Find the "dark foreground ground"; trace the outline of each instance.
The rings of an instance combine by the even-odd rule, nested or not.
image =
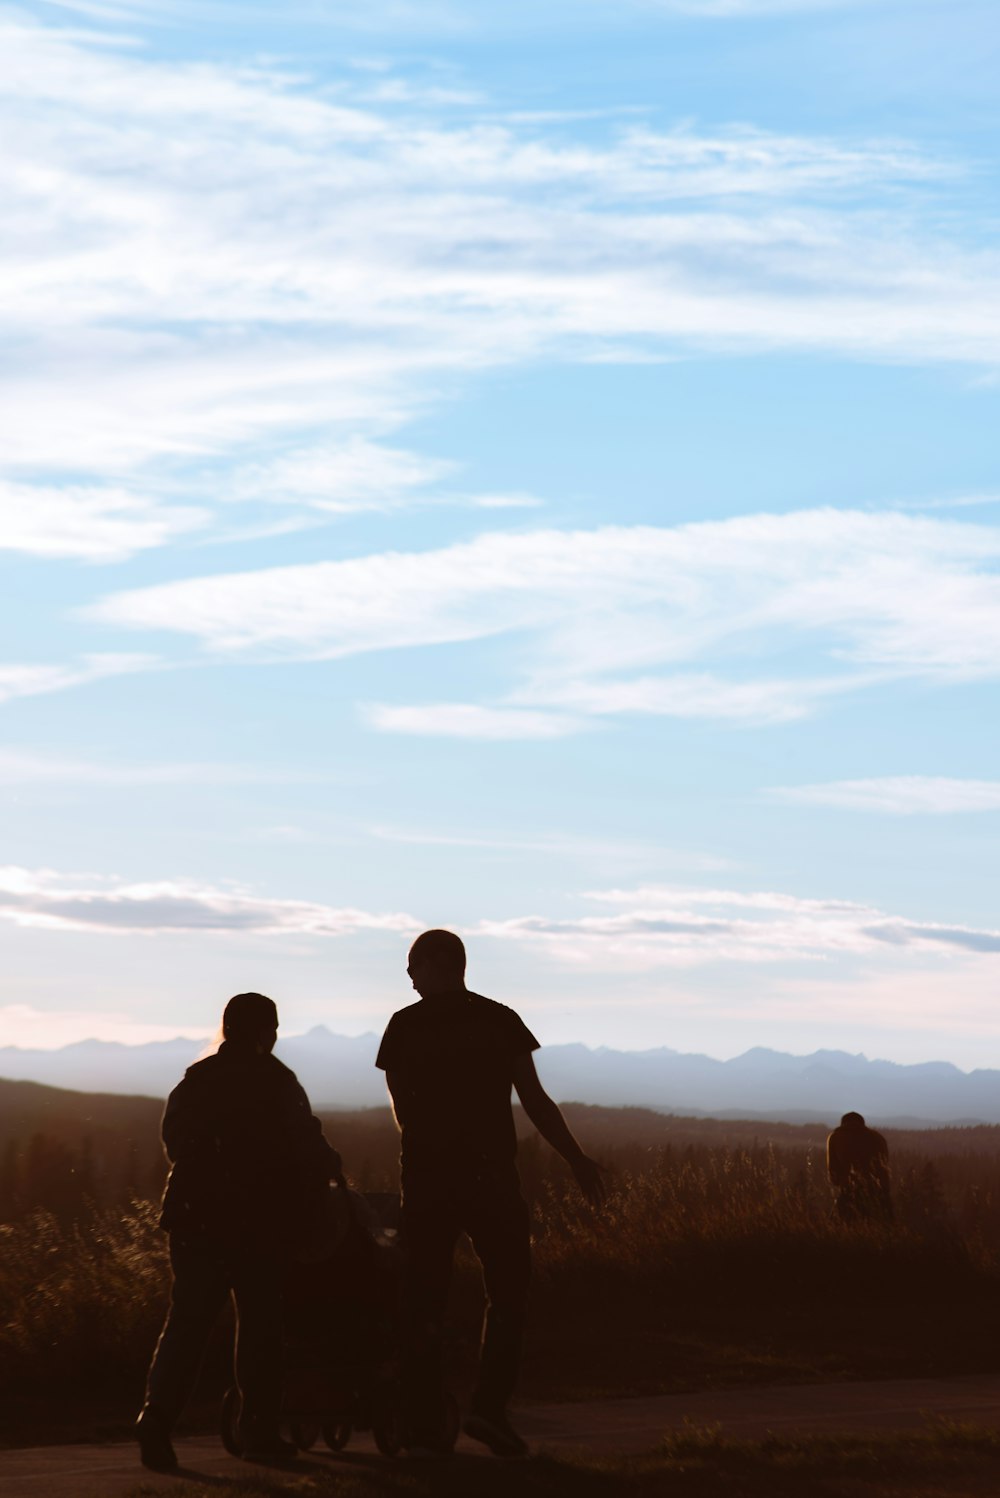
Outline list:
[[[719,1393],[522,1406],[517,1423],[533,1445],[527,1461],[497,1462],[463,1437],[452,1461],[385,1460],[376,1454],[369,1438],[359,1437],[336,1456],[318,1447],[283,1469],[252,1467],[227,1456],[213,1435],[177,1440],[183,1475],[169,1478],[142,1472],[131,1444],[46,1447],[0,1453],[0,1489],[6,1498],[263,1498],[564,1498],[649,1498],[661,1494],[695,1498],[926,1498],[977,1498],[1000,1493],[1000,1377],[918,1380],[735,1390]]]

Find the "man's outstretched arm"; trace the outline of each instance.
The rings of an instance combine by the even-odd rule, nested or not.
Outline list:
[[[606,1192],[600,1169],[596,1162],[585,1154],[566,1122],[558,1106],[545,1091],[537,1075],[532,1055],[528,1052],[516,1058],[513,1073],[514,1086],[526,1115],[544,1139],[567,1161],[585,1198],[596,1207],[604,1200]]]

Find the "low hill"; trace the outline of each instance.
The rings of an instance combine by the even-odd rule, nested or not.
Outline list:
[[[67,1142],[79,1144],[84,1135],[91,1137],[95,1143],[148,1141],[151,1134],[156,1138],[163,1109],[163,1103],[151,1097],[73,1091],[26,1081],[12,1081],[0,1078],[0,1150],[14,1138],[27,1138],[36,1133],[43,1133]]]
[[[158,1138],[163,1104],[155,1098],[70,1091],[29,1082],[0,1079],[0,1220],[35,1204],[72,1214],[87,1199],[109,1202],[158,1193],[163,1179],[163,1160]]]

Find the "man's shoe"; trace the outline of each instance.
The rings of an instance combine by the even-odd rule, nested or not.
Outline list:
[[[529,1447],[510,1424],[504,1412],[483,1413],[474,1410],[464,1419],[463,1428],[465,1434],[487,1446],[492,1453],[501,1457],[525,1457],[528,1453]]]
[[[139,1445],[141,1463],[149,1470],[164,1473],[172,1473],[178,1470],[178,1460],[170,1439],[169,1429],[166,1422],[155,1407],[145,1406],[136,1421],[135,1435]]]

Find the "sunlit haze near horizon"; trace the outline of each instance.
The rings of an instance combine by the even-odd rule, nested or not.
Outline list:
[[[463,933],[472,988],[517,1007],[541,1041],[733,1055],[754,1046],[1000,1068],[1000,768],[996,755],[1000,666],[1000,255],[997,247],[1000,20],[994,5],[965,0],[628,0],[319,4],[82,0],[0,3],[3,237],[0,243],[0,618],[0,925],[3,935],[0,1044],[49,1048],[88,1037],[134,1042],[214,1032],[225,997],[252,988],[274,996],[285,1031],[375,1032],[413,996],[404,972],[409,941],[428,925]]]

